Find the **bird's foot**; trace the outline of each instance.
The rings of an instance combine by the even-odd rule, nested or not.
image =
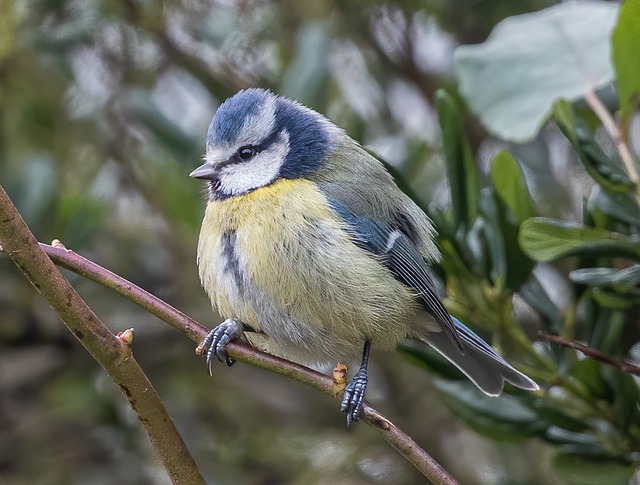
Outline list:
[[[367,386],[368,382],[367,370],[365,366],[359,370],[345,389],[340,411],[347,413],[347,426],[350,427],[353,422],[357,422],[359,419],[364,405]]]
[[[234,319],[227,319],[216,327],[208,334],[200,345],[203,354],[206,353],[206,363],[210,376],[212,373],[213,356],[215,356],[220,362],[226,362],[228,366],[232,366],[235,362],[228,354],[226,347],[230,342],[241,337],[245,327],[243,323]]]

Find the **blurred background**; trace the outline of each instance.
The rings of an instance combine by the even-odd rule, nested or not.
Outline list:
[[[369,401],[426,449],[463,484],[628,484],[640,459],[640,419],[637,384],[630,375],[539,339],[539,330],[579,340],[618,360],[635,358],[638,338],[640,209],[611,139],[585,103],[563,104],[530,139],[513,141],[485,129],[459,91],[454,56],[457,46],[484,42],[499,21],[514,15],[539,11],[557,2],[540,0],[332,1],[208,0],[175,1],[131,0],[21,0],[0,2],[0,181],[40,242],[59,238],[69,248],[132,281],[210,327],[219,322],[199,284],[194,256],[204,200],[203,185],[187,176],[200,162],[207,127],[219,103],[243,87],[261,86],[296,99],[326,115],[390,165],[400,183],[438,224],[444,259],[437,271],[449,309],[542,385],[541,393],[522,393],[510,388],[504,399],[486,399],[436,356],[416,347],[373,356]],[[64,273],[113,333],[135,327],[134,355],[155,385],[207,481],[212,484],[421,484],[422,477],[364,423],[347,430],[338,402],[300,384],[245,365],[218,366],[210,379],[190,340],[130,303],[78,275]],[[0,255],[0,483],[58,484],[169,483],[136,419],[119,392],[7,258]],[[619,105],[610,80],[597,93],[613,113]],[[628,114],[625,135],[638,153],[638,119]]]

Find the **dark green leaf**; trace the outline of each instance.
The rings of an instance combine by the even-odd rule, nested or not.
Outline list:
[[[600,369],[600,364],[596,361],[589,358],[586,358],[575,363],[570,370],[570,374],[581,382],[590,392],[595,397],[605,399],[609,399],[612,393],[611,388],[602,376]]]
[[[527,405],[542,419],[552,425],[549,429],[561,429],[566,433],[573,433],[583,435],[579,433],[586,430],[590,427],[584,422],[566,414],[562,407],[551,401],[543,399],[533,399]]]
[[[588,200],[588,211],[593,212],[596,207],[609,216],[615,219],[637,227],[640,226],[640,208],[634,197],[632,192],[622,192],[606,191],[595,185],[592,194]]]
[[[570,103],[565,100],[560,100],[554,105],[553,116],[555,121],[560,129],[567,138],[576,152],[580,160],[591,177],[604,188],[612,191],[621,192],[629,191],[633,185],[620,165],[605,154],[596,142],[593,134],[589,129],[584,121],[578,117]]]
[[[547,291],[542,285],[535,274],[531,274],[529,279],[519,288],[519,292],[529,305],[530,305],[547,320],[551,325],[547,328],[554,333],[560,333],[563,326],[564,320],[555,304],[548,295]]]
[[[498,440],[509,440],[520,439],[539,435],[547,425],[540,421],[536,414],[519,402],[517,398],[504,394],[498,399],[484,395],[469,382],[450,382],[438,381],[436,385],[445,396],[445,400],[452,411],[467,423],[472,428],[488,437]]]
[[[594,300],[600,305],[605,308],[613,310],[627,311],[631,309],[636,305],[640,304],[640,295],[635,296],[628,293],[620,293],[616,291],[595,287],[592,292]]]
[[[480,196],[480,176],[478,167],[463,131],[463,125],[459,108],[455,100],[444,90],[440,89],[436,92],[435,101],[443,137],[443,146],[452,201],[452,208],[454,216],[454,227],[458,228],[462,227],[469,228],[477,215]]]
[[[640,411],[638,407],[640,396],[640,390],[633,376],[618,369],[613,368],[605,369],[605,376],[609,378],[615,393],[614,410],[614,414],[618,430],[627,430],[632,423],[640,417]]]
[[[630,479],[636,470],[636,466],[623,461],[605,460],[602,459],[598,460],[592,457],[573,454],[558,454],[554,461],[555,468],[560,477],[572,485],[627,485]]]
[[[486,241],[485,247],[489,254],[491,263],[490,272],[488,279],[501,288],[506,283],[508,270],[507,253],[505,234],[501,225],[499,209],[493,194],[489,188],[484,188],[481,193],[481,209],[484,221],[483,228],[483,234]]]

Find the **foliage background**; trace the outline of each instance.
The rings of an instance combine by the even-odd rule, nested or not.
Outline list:
[[[39,240],[54,239],[131,280],[209,326],[217,322],[196,277],[195,248],[203,204],[201,185],[186,176],[199,163],[208,122],[219,103],[242,87],[263,86],[296,99],[325,114],[390,163],[440,228],[444,262],[437,270],[449,294],[448,306],[542,384],[545,392],[486,401],[433,356],[416,349],[373,357],[369,399],[464,483],[596,483],[627,483],[639,458],[638,387],[630,376],[536,340],[538,329],[580,339],[614,357],[624,359],[638,338],[637,252],[638,212],[627,178],[609,167],[619,165],[615,151],[594,116],[582,104],[557,106],[554,117],[531,142],[514,144],[489,134],[468,110],[455,85],[453,53],[457,45],[483,42],[500,19],[542,9],[556,2],[531,0],[347,2],[316,2],[249,0],[190,1],[40,0],[0,3],[0,180]],[[417,483],[421,477],[364,425],[347,432],[336,402],[297,384],[246,366],[218,367],[211,380],[189,341],[131,304],[70,273],[68,278],[114,332],[135,326],[134,353],[157,388],[209,483]],[[163,483],[167,481],[136,421],[114,387],[6,258],[0,258],[0,483]],[[529,235],[543,234],[539,246],[529,244],[519,225],[534,214],[584,224],[626,236],[630,247],[596,246],[611,235],[557,232],[549,220],[528,220]],[[603,280],[592,272],[569,276],[575,268],[631,272],[634,279]],[[622,199],[607,212],[592,191],[614,187]],[[557,251],[558,240],[578,242],[572,252]],[[632,146],[638,121],[627,115]],[[599,94],[616,110],[613,90]],[[583,239],[597,241],[584,251]],[[518,163],[506,153],[493,157],[508,147]]]

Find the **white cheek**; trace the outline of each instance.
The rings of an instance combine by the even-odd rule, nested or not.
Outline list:
[[[238,195],[269,184],[275,180],[283,163],[288,151],[288,143],[275,143],[268,149],[256,155],[252,160],[242,163],[238,163],[224,167],[219,174],[220,188],[225,194]]]

